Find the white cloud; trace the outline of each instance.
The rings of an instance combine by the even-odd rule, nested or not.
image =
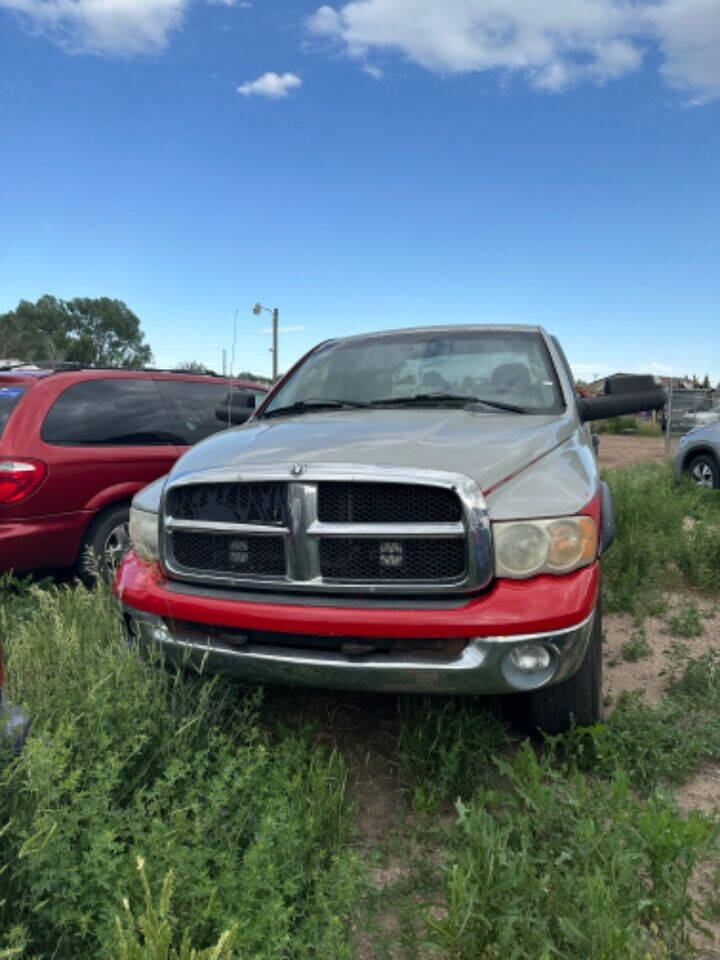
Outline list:
[[[371,64],[365,64],[363,67],[363,72],[374,79],[379,80],[384,76],[382,69],[378,67]]]
[[[662,75],[671,86],[685,90],[697,103],[720,95],[720,2],[713,0],[512,0],[446,0],[441,4],[433,0],[351,0],[338,8],[321,5],[308,20],[310,32],[340,41],[352,57],[364,58],[370,51],[398,51],[413,62],[433,71],[446,74],[493,70],[520,73],[536,88],[558,92],[581,79],[604,82],[640,68],[647,44],[658,43],[663,56]]]
[[[235,7],[243,9],[247,9],[251,8],[252,4],[249,0],[207,0],[207,3],[211,5],[220,5],[228,7]]]
[[[255,95],[275,99],[285,98],[291,90],[300,87],[302,80],[294,74],[287,72],[281,75],[274,72],[267,72],[255,80],[243,83],[237,87],[237,91],[247,97]]]
[[[14,10],[27,19],[33,28],[48,33],[59,43],[74,52],[85,52],[130,55],[161,51],[167,47],[169,34],[181,25],[189,0],[0,0],[0,8]]]
[[[643,372],[651,372],[651,373],[667,375],[677,374],[678,370],[675,366],[653,360],[647,363],[643,367]]]
[[[661,68],[661,73],[669,85],[687,93],[691,103],[701,104],[720,97],[720,3],[716,0],[667,0],[659,4],[648,8],[647,15],[658,38],[665,60]]]

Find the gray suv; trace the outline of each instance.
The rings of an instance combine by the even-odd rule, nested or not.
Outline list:
[[[614,537],[610,490],[600,481],[588,420],[662,406],[667,398],[652,378],[626,378],[622,393],[590,399],[577,398],[570,369],[557,340],[536,326],[467,326],[399,330],[327,341],[314,349],[290,372],[245,425],[203,441],[180,458],[167,477],[136,495],[129,522],[134,550],[127,555],[115,581],[130,636],[251,681],[315,685],[342,689],[477,694],[512,693],[528,726],[555,734],[571,723],[593,724],[601,717],[601,662],[600,557]]]
[[[687,474],[693,482],[703,487],[720,489],[720,423],[711,423],[707,425],[696,427],[680,438],[675,457],[675,470],[678,477]]]

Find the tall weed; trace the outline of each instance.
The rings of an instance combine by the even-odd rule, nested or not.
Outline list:
[[[608,472],[606,478],[612,489],[615,513],[616,540],[603,560],[605,612],[627,611],[643,615],[657,605],[663,594],[672,589],[691,587],[706,593],[720,593],[720,499],[715,492],[694,486],[687,482],[676,483],[668,466],[651,465]]]
[[[21,700],[33,719],[32,733],[20,756],[4,766],[0,779],[0,897],[0,930],[21,929],[29,952],[57,960],[111,957],[115,919],[123,898],[142,899],[143,887],[134,865],[137,854],[145,856],[149,883],[157,887],[170,869],[175,875],[175,911],[185,920],[192,943],[212,943],[233,924],[237,930],[233,956],[263,958],[347,957],[350,953],[345,928],[359,880],[357,865],[347,843],[350,809],[345,796],[345,770],[341,758],[314,745],[309,736],[296,732],[275,743],[257,724],[257,696],[239,700],[236,685],[183,673],[141,659],[126,643],[113,601],[103,592],[80,589],[36,590],[37,615],[16,624],[6,644],[12,696]]]
[[[414,806],[418,812],[434,812],[448,800],[470,796],[488,781],[494,770],[489,758],[505,749],[510,742],[506,727],[498,713],[481,700],[470,698],[457,698],[442,700],[435,698],[403,698],[400,702],[401,721],[396,747],[396,756],[401,777],[411,792]]]
[[[458,823],[449,845],[441,901],[424,912],[429,940],[454,960],[616,960],[643,960],[666,957],[687,946],[689,931],[694,922],[689,886],[695,864],[715,844],[717,827],[697,812],[683,819],[667,796],[655,795],[645,803],[638,803],[625,777],[618,773],[609,781],[589,781],[580,774],[538,760],[527,742],[512,760],[497,761],[507,786],[501,791],[480,790],[469,803],[458,802]]]

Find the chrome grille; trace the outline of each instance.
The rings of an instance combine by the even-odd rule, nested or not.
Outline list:
[[[462,509],[457,493],[446,488],[411,484],[325,482],[318,485],[318,517],[321,522],[336,523],[438,523],[459,522],[462,518]]]
[[[184,520],[272,525],[283,527],[287,525],[287,484],[275,482],[244,483],[229,483],[195,484],[172,488],[168,495],[167,512],[174,517]]]
[[[402,593],[465,592],[485,587],[492,577],[492,556],[489,521],[483,496],[474,482],[460,475],[426,470],[334,465],[309,467],[289,464],[270,468],[261,465],[244,469],[242,480],[232,476],[232,468],[217,468],[209,476],[199,473],[172,481],[164,495],[163,514],[162,561],[169,576],[198,583],[302,592]]]
[[[417,582],[457,580],[465,575],[467,565],[465,539],[438,539],[426,538],[385,540],[381,539],[321,538],[320,543],[320,570],[324,578],[352,581],[408,580]]]

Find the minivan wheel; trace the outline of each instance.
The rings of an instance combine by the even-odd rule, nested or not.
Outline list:
[[[87,586],[92,586],[99,576],[106,582],[110,583],[117,568],[129,546],[129,506],[124,504],[108,508],[97,516],[89,526],[84,538],[77,564],[77,574]]]
[[[523,701],[520,716],[523,727],[530,733],[535,734],[539,731],[552,736],[566,732],[573,722],[581,726],[590,726],[602,720],[602,618],[600,602],[598,602],[585,656],[577,672],[567,680],[556,685],[542,688],[520,695]]]
[[[691,460],[688,466],[688,472],[691,479],[697,485],[712,489],[716,489],[720,488],[720,467],[714,457],[709,454],[699,454]]]

